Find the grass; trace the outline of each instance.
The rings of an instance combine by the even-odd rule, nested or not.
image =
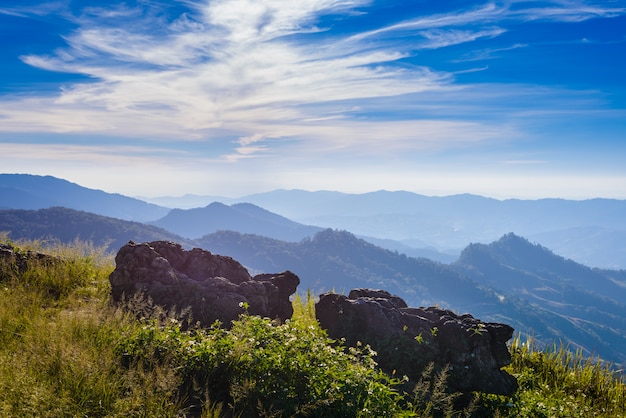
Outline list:
[[[538,349],[533,339],[524,342],[518,335],[511,344],[512,358],[513,362],[509,368],[518,379],[520,389],[515,397],[511,410],[512,416],[561,417],[626,417],[626,388],[622,375],[610,365],[597,359],[584,357],[582,350],[570,351],[567,346],[554,343],[550,348]]]
[[[464,402],[465,398],[445,391],[445,376],[426,372],[417,386],[408,388],[404,377],[383,375],[376,367],[376,354],[366,346],[348,348],[340,341],[331,341],[316,322],[313,296],[294,299],[294,318],[283,324],[245,314],[227,331],[215,326],[208,329],[182,325],[179,320],[140,298],[133,299],[123,308],[110,303],[108,276],[114,267],[112,256],[85,243],[77,242],[70,246],[54,245],[45,247],[45,252],[55,257],[53,262],[41,260],[30,264],[25,271],[18,271],[9,263],[0,262],[0,417],[219,417],[282,416],[426,417],[430,416],[573,417],[626,417],[624,381],[607,366],[557,345],[544,350],[517,338],[511,344],[513,362],[508,369],[520,381],[520,390],[511,398],[476,393],[473,403]],[[42,242],[19,243],[19,251],[43,251]],[[129,312],[145,312],[143,318]]]

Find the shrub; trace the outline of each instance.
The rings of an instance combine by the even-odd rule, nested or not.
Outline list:
[[[119,344],[118,352],[128,360],[127,364],[148,363],[156,359],[159,363],[168,363],[179,370],[185,383],[179,389],[178,397],[186,400],[189,407],[209,399],[212,405],[221,404],[234,412],[235,416],[259,416],[267,414],[278,414],[282,416],[391,416],[399,407],[401,396],[393,387],[399,383],[377,370],[373,352],[367,347],[346,349],[342,344],[328,339],[319,327],[296,319],[280,324],[256,316],[244,315],[227,331],[217,326],[207,330],[181,331],[180,324],[174,320],[164,321],[151,320]]]

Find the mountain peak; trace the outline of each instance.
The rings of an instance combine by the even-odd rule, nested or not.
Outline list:
[[[213,202],[203,208],[181,209],[175,209],[161,219],[151,222],[151,224],[164,228],[182,236],[194,239],[225,229],[245,233],[249,233],[287,241],[297,242],[307,236],[312,235],[321,228],[309,226],[297,223],[277,214],[250,203],[237,203],[230,206],[220,202]]]
[[[548,249],[538,244],[531,243],[528,239],[509,232],[496,241],[489,244],[471,244],[464,249],[460,255],[458,263],[465,264],[472,264],[478,260],[483,260],[487,257],[509,265],[527,264],[529,260],[533,260],[534,264],[539,265],[557,262],[566,262],[564,258],[554,254]]]

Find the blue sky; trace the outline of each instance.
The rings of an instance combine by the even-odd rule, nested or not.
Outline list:
[[[501,198],[626,198],[626,0],[485,1],[241,0],[118,1],[24,0],[0,7],[0,172],[54,175],[88,187],[135,196],[181,195],[186,193],[237,196],[281,188],[364,192],[382,189],[405,190],[431,195],[472,193]]]

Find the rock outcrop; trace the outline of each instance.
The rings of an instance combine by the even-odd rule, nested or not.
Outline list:
[[[417,380],[429,364],[433,363],[438,371],[447,368],[449,388],[454,391],[465,392],[479,391],[494,394],[511,395],[517,388],[517,379],[500,369],[512,361],[506,343],[512,337],[513,328],[504,324],[482,322],[468,314],[458,315],[450,311],[433,307],[425,308],[411,308],[399,297],[382,290],[354,289],[348,296],[332,293],[322,294],[316,306],[316,315],[322,327],[326,329],[330,338],[345,338],[347,344],[352,345],[359,341],[372,347],[378,353],[376,360],[385,372],[408,376],[411,380]]]
[[[52,256],[38,252],[27,251],[23,252],[16,248],[8,244],[0,243],[0,281],[7,279],[12,275],[24,273],[31,265],[52,265],[58,261],[58,259]]]
[[[516,379],[500,369],[512,361],[506,343],[512,336],[513,330],[509,325],[483,322],[468,314],[458,315],[450,311],[437,308],[411,308],[399,297],[382,290],[355,289],[347,296],[331,293],[322,294],[316,306],[316,317],[331,338],[345,338],[347,345],[368,344],[378,353],[376,360],[384,371],[417,381],[428,366],[433,363],[437,370],[447,370],[449,389],[462,392],[480,391],[488,393],[510,395],[517,389]],[[109,277],[112,297],[117,302],[140,294],[167,309],[183,310],[189,308],[193,321],[198,321],[201,326],[210,326],[218,319],[226,328],[247,309],[248,313],[285,321],[293,315],[293,308],[289,299],[299,284],[298,276],[288,271],[277,274],[263,274],[252,277],[244,267],[232,258],[213,254],[208,251],[197,248],[187,251],[180,245],[165,240],[139,244],[130,242],[120,249],[116,257],[116,267]]]
[[[116,257],[116,267],[109,277],[112,297],[116,301],[127,299],[139,293],[152,300],[154,304],[170,309],[182,310],[189,307],[193,321],[198,321],[201,326],[209,326],[218,320],[227,327],[247,309],[248,313],[283,321],[291,317],[294,312],[289,298],[296,290],[300,278],[288,271],[277,274],[265,274],[252,277],[244,267],[232,258],[213,254],[208,251],[197,248],[187,251],[180,245],[166,240],[139,244],[130,242],[121,248]]]

